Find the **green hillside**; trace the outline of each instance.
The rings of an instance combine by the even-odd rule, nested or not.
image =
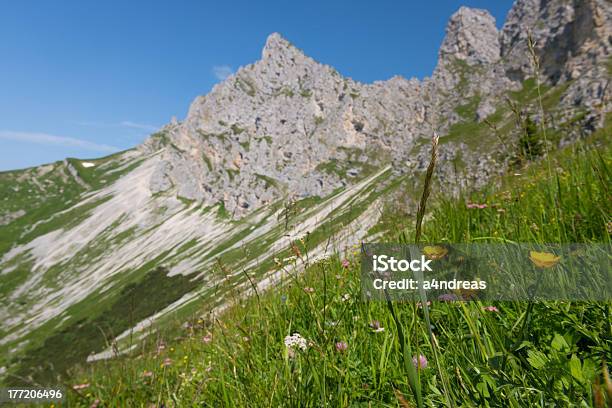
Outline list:
[[[92,354],[108,351],[129,349],[143,336],[149,335],[151,331],[173,325],[176,319],[187,319],[204,306],[211,308],[222,306],[231,294],[248,292],[252,283],[275,278],[275,258],[285,259],[293,253],[282,246],[289,226],[295,226],[309,232],[305,243],[311,251],[321,252],[329,242],[341,241],[356,228],[368,227],[368,221],[359,220],[367,210],[371,211],[379,196],[397,188],[401,180],[391,181],[389,169],[380,169],[376,173],[351,188],[340,190],[324,199],[312,197],[289,203],[279,202],[238,221],[230,221],[223,217],[222,208],[205,208],[193,202],[182,202],[179,214],[191,215],[201,223],[214,222],[224,225],[225,233],[210,241],[185,239],[181,245],[164,250],[138,268],[127,268],[62,314],[23,336],[0,344],[0,363],[10,365],[5,381],[11,384],[52,383],[74,365],[83,362]],[[139,233],[130,229],[117,234],[115,230],[121,224],[121,218],[68,261],[60,263],[43,276],[56,288],[68,271],[74,271],[77,282],[79,267],[98,257],[112,254],[111,250],[146,234],[146,230]],[[41,216],[38,225],[52,225],[56,228],[69,231],[78,222],[77,213],[85,213],[103,199],[66,211],[66,218]],[[0,290],[9,293],[33,272],[26,253],[16,268],[6,273],[0,285]],[[183,261],[204,262],[186,274],[168,275],[171,269]],[[16,307],[27,309],[37,300],[26,293]],[[150,329],[130,331],[141,322],[155,322]],[[18,353],[9,351],[22,344],[26,346]],[[8,308],[14,300],[8,296],[3,300]],[[171,213],[160,218],[160,223],[175,216]],[[127,335],[115,340],[122,332]]]

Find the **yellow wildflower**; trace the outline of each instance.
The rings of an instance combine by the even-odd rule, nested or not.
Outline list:
[[[560,257],[556,256],[552,253],[544,252],[530,251],[530,259],[534,265],[540,268],[549,268],[553,267],[559,263]]]
[[[435,260],[441,259],[442,258],[447,255],[448,251],[449,250],[445,247],[441,246],[424,246],[423,251],[424,255],[430,259]]]

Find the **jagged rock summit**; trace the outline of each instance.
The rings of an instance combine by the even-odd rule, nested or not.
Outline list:
[[[451,57],[465,61],[468,65],[483,64],[489,64],[497,62],[500,57],[500,46],[498,33],[493,16],[486,10],[462,7],[452,15],[446,29],[446,35],[439,52],[440,60],[447,60]]]
[[[261,60],[274,59],[279,62],[283,62],[283,60],[294,58],[298,56],[304,57],[304,54],[295,47],[278,32],[274,32],[267,37],[265,45],[262,51]]]

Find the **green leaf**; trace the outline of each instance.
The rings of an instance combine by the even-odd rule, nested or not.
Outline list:
[[[486,398],[489,398],[490,396],[486,382],[481,382],[476,385],[477,390]]]
[[[555,333],[554,337],[551,343],[551,347],[555,350],[560,351],[569,349],[569,344],[568,344],[563,336],[557,333]]]
[[[579,358],[574,354],[571,358],[569,362],[570,374],[578,381],[583,383],[584,379],[582,372],[582,368],[581,363]]]
[[[515,351],[517,351],[523,348],[532,346],[532,343],[528,341],[522,341],[520,345],[517,347]]]
[[[535,350],[529,350],[528,353],[528,357],[527,359],[531,366],[537,369],[539,369],[545,366],[548,361],[548,360],[547,356],[543,353],[539,351]]]

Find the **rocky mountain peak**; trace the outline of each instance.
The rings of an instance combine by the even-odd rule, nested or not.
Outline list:
[[[500,47],[497,30],[494,17],[486,10],[462,7],[453,14],[446,28],[446,35],[439,52],[439,57],[442,61],[454,58],[462,60],[471,65],[480,64],[488,64],[496,62],[500,56]]]
[[[431,79],[426,80],[425,85],[433,102],[431,111],[442,121],[448,123],[453,123],[461,119],[456,113],[456,107],[478,100],[475,117],[479,120],[494,112],[494,101],[498,93],[507,87],[508,83],[504,75],[497,72],[501,54],[500,50],[499,33],[496,26],[494,17],[486,10],[465,7],[461,7],[452,15],[446,28],[446,34],[440,48],[438,63]]]
[[[278,33],[275,32],[270,34],[267,38],[264,48],[262,50],[262,60],[272,59],[278,55],[282,54],[286,54],[295,52],[299,52],[292,44]]]

